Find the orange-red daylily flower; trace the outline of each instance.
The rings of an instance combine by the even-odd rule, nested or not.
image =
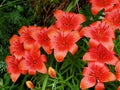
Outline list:
[[[51,40],[50,39],[48,36],[48,29],[45,27],[38,27],[37,31],[36,29],[35,31],[32,36],[33,36],[33,37],[36,41],[38,43],[39,47],[43,47],[43,48],[46,52],[47,54],[51,54],[52,52]]]
[[[115,38],[115,34],[113,30],[107,23],[98,21],[94,23],[93,22],[90,26],[83,28],[80,32],[81,37],[82,35],[90,38],[89,44],[91,45],[89,46],[94,46],[95,48],[98,44],[102,43],[107,49],[112,50],[114,49],[114,45],[113,40]]]
[[[21,59],[24,55],[25,50],[22,42],[20,42],[20,37],[16,35],[13,35],[12,38],[10,38],[9,42],[10,40],[10,45],[9,50],[10,48],[10,53],[14,55],[16,58]]]
[[[83,74],[84,77],[83,78],[80,83],[80,88],[84,90],[91,87],[95,86],[96,90],[104,90],[104,88],[105,88],[103,83],[106,82],[108,82],[116,80],[116,79],[115,75],[111,72],[110,71],[108,67],[104,64],[95,62],[89,62],[88,65],[88,67],[84,67]]]
[[[88,52],[85,53],[83,57],[83,60],[90,61],[97,61],[97,62],[109,64],[114,65],[118,62],[118,58],[114,55],[112,51],[107,50],[102,44],[99,44],[97,47],[93,47],[89,48]]]
[[[21,67],[20,69],[19,65],[21,61],[21,60],[16,59],[14,56],[7,56],[6,58],[7,70],[8,74],[9,73],[11,78],[13,82],[16,82],[19,77],[21,73],[24,74],[28,73],[27,72],[26,70],[21,70]]]
[[[110,11],[112,12],[109,12],[109,13],[105,15],[104,21],[105,21],[114,29],[112,30],[119,29],[120,32],[120,3],[118,8],[115,9],[115,8]],[[117,7],[117,5],[115,6]]]
[[[116,76],[116,78],[119,82],[120,80],[120,62],[118,62],[115,66]]]
[[[78,30],[79,30],[81,26],[79,25],[82,23],[86,20],[84,15],[80,14],[76,14],[71,12],[65,12],[61,10],[57,10],[54,12],[54,16],[55,16],[57,20],[55,24],[58,28],[64,31]]]
[[[76,43],[80,38],[79,32],[77,31],[71,31],[68,33],[66,33],[57,29],[53,26],[49,28],[50,32],[49,30],[49,36],[52,42],[52,46],[54,50],[54,54],[55,58],[58,62],[62,62],[67,54],[68,51],[72,53],[72,54],[76,54],[75,53],[78,49],[78,45],[77,47]]]
[[[92,4],[92,8],[91,9],[93,14],[96,15],[100,10],[105,9],[103,10],[108,11],[113,8],[114,4],[116,4],[120,2],[117,0],[90,0],[88,1]]]
[[[26,27],[28,26],[22,26],[22,28],[17,32],[19,33],[21,38],[21,42],[23,42],[24,47],[26,50],[30,50],[33,46],[34,48],[34,46],[36,43],[37,42],[33,39],[32,35],[35,30],[37,30],[37,27],[36,26],[32,26]]]
[[[36,73],[36,71],[41,73],[46,74],[47,73],[47,69],[44,63],[45,62],[48,60],[46,59],[44,54],[40,54],[40,52],[38,48],[34,48],[30,50],[25,52],[24,58],[25,59],[21,61],[20,66],[22,70],[27,70],[30,75],[35,75]]]

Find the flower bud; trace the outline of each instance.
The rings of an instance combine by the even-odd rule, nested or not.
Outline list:
[[[29,89],[33,90],[31,89],[34,89],[34,86],[32,82],[30,81],[26,81],[26,85]]]
[[[55,69],[54,69],[51,67],[49,67],[48,70],[48,74],[49,74],[51,78],[55,78],[56,77],[56,73]]]

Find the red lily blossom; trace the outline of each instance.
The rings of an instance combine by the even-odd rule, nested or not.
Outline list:
[[[72,53],[73,54],[75,54],[78,49],[78,46],[74,43],[77,42],[80,38],[80,36],[78,31],[72,31],[68,33],[66,33],[57,29],[53,26],[52,25],[49,29],[49,34],[48,34],[52,42],[52,46],[54,50],[54,54],[55,58],[58,62],[62,62],[63,61],[65,56],[66,56],[68,51]]]
[[[84,90],[85,89],[95,86],[96,90],[104,90],[104,88],[105,88],[103,83],[106,82],[108,82],[116,80],[116,79],[115,75],[111,72],[110,71],[109,69],[105,64],[93,62],[89,62],[88,65],[88,67],[84,67],[83,74],[84,77],[83,78],[80,83],[80,88]]]
[[[17,32],[19,33],[21,38],[21,42],[23,42],[24,47],[26,50],[30,50],[33,46],[34,48],[34,46],[36,43],[37,42],[33,39],[32,35],[35,30],[37,30],[37,27],[36,26],[32,26],[26,27],[27,26],[22,26],[22,28]]]
[[[119,82],[120,80],[120,62],[118,62],[115,66],[116,76],[116,78]]]
[[[109,64],[114,65],[118,62],[118,58],[114,55],[112,51],[107,50],[102,44],[100,44],[96,47],[93,47],[89,48],[88,52],[84,54],[83,59],[83,60],[90,61],[97,61],[97,62]]]
[[[43,48],[46,52],[47,54],[51,54],[52,52],[51,40],[50,39],[48,36],[48,30],[45,26],[44,28],[42,27],[38,27],[37,31],[36,29],[35,31],[32,36],[33,36],[33,37],[41,48],[42,46]]]
[[[25,52],[24,58],[25,59],[21,61],[20,66],[22,70],[27,70],[30,75],[35,75],[36,73],[36,71],[41,73],[46,74],[47,73],[47,69],[44,63],[45,62],[48,60],[44,57],[46,56],[42,54],[41,55],[39,49],[38,48],[34,48],[30,50]]]
[[[96,15],[100,10],[104,9],[105,11],[106,12],[113,8],[114,4],[120,3],[119,2],[118,0],[90,0],[88,1],[92,4],[92,8],[91,9],[93,14]]]
[[[86,20],[85,16],[81,14],[77,14],[70,12],[65,12],[61,10],[57,10],[54,12],[54,16],[55,16],[57,20],[55,24],[58,28],[64,31],[78,30],[79,30],[81,26],[79,25],[82,23]]]
[[[119,8],[115,9],[115,7],[112,11],[107,14],[106,15],[104,19],[104,21],[106,21],[113,29],[114,30],[119,29],[120,32],[120,9]],[[119,6],[120,8],[120,5]]]
[[[21,70],[21,68],[19,66],[21,60],[17,59],[13,56],[7,56],[6,59],[7,67],[7,71],[10,75],[11,78],[13,82],[16,82],[19,77],[21,73],[24,74],[28,73],[27,72],[26,70]]]
[[[9,46],[10,50],[10,53],[14,55],[16,58],[21,59],[24,55],[25,50],[22,42],[20,42],[20,37],[16,35],[13,35],[12,38],[10,38],[9,42],[10,40],[10,48]]]
[[[98,44],[102,43],[107,49],[112,50],[114,49],[114,45],[113,40],[115,38],[115,34],[111,27],[105,22],[102,22],[98,21],[94,23],[93,22],[90,26],[83,28],[80,32],[81,37],[82,35],[90,38],[89,44],[91,45],[89,46],[94,46],[95,48]]]

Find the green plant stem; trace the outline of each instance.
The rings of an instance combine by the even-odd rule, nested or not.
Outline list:
[[[46,74],[42,87],[42,90],[46,90],[44,89],[46,88],[49,77],[49,76],[50,75]],[[50,56],[51,61],[49,65],[52,66],[54,58],[52,57],[54,56]]]
[[[28,73],[27,76],[26,74],[23,80],[19,90],[23,90],[24,86],[25,83],[29,75]]]
[[[42,86],[42,90],[45,90],[47,83],[49,77],[48,74],[47,74]]]
[[[69,5],[66,10],[68,12],[72,10],[77,4],[79,0],[73,0]]]

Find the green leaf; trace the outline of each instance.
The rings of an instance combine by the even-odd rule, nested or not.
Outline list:
[[[3,80],[4,79],[0,78],[0,86],[3,86]]]
[[[119,35],[114,42],[114,46],[115,44],[114,49],[117,55],[120,55],[120,35]]]
[[[79,0],[73,0],[69,5],[66,10],[68,12],[72,10],[77,4]]]

